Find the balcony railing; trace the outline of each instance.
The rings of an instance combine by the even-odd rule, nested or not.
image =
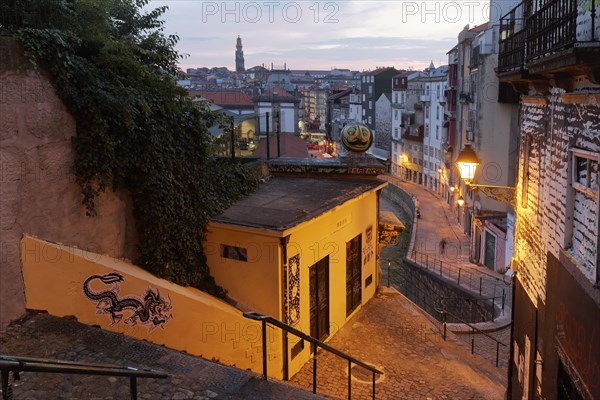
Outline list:
[[[577,0],[556,0],[547,3],[529,18],[527,20],[526,30],[527,32],[527,62],[567,49],[572,46],[577,40],[576,25],[577,27]],[[596,2],[592,0],[592,5]]]
[[[525,3],[522,2],[500,19],[500,30],[499,53],[498,67],[499,71],[503,71],[519,70],[524,66],[525,56],[525,32],[524,28],[525,18]]]
[[[533,0],[525,0],[500,19],[500,29],[498,73],[525,70],[531,64],[546,58],[574,48],[600,44],[596,34],[596,1],[590,1],[587,9],[585,5],[577,0],[551,0],[547,1],[533,12],[529,12],[534,5]]]

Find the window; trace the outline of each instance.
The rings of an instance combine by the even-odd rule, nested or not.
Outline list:
[[[372,117],[370,116],[368,116],[368,124],[371,124],[372,122]]]
[[[366,102],[366,94],[363,94],[362,97],[362,102]]]
[[[247,262],[248,258],[247,257],[247,249],[235,246],[221,244],[220,248],[221,250],[221,257],[240,261]]]
[[[428,152],[429,147],[430,146],[426,145],[424,147],[424,153],[427,154]]]
[[[394,137],[397,139],[399,135],[399,130],[398,128],[394,128]]]
[[[598,166],[599,162],[599,154],[587,150],[573,149],[572,152],[572,180],[573,188],[580,191],[589,192],[598,192],[598,174],[599,170]]]
[[[394,111],[394,119],[397,120],[398,120],[398,114],[399,116],[398,111],[397,109],[395,110]]]
[[[427,106],[425,106],[425,118],[429,118],[429,107]]]
[[[436,126],[436,140],[439,140],[439,126]]]
[[[369,101],[368,107],[370,108],[368,109],[372,109],[372,101]]]

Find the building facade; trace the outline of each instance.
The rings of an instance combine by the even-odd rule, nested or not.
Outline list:
[[[259,136],[266,136],[268,131],[270,137],[277,132],[282,133],[296,134],[299,133],[298,119],[300,99],[292,95],[281,87],[273,87],[255,98],[255,114],[257,118],[258,125],[255,129]]]
[[[392,77],[392,109],[391,132],[391,146],[390,150],[391,154],[391,174],[398,176],[403,176],[404,162],[402,156],[402,141],[403,129],[405,126],[402,119],[402,114],[405,109],[405,104],[407,93],[408,73],[402,73]]]
[[[388,68],[379,68],[373,71],[367,71],[362,74],[361,90],[362,98],[362,123],[368,126],[372,131],[376,129],[375,122],[376,117],[375,104],[379,98],[384,93],[391,93],[392,88],[391,87],[392,77],[398,74],[398,71],[394,68],[386,67]]]
[[[221,215],[214,218],[209,226],[206,244],[207,260],[215,280],[241,308],[269,315],[318,339],[324,340],[341,328],[356,311],[374,295],[379,282],[378,257],[378,200],[380,191],[386,184],[372,175],[366,175],[358,170],[384,172],[375,159],[371,164],[353,164],[353,169],[360,174],[349,174],[343,179],[327,176],[349,170],[337,160],[313,160],[299,164],[289,159],[269,162],[269,169],[273,177],[250,196],[233,205]],[[309,345],[291,335],[286,340],[276,333],[276,343],[269,346],[280,349],[284,363],[270,363],[276,375],[290,378],[309,360],[312,351]]]
[[[548,1],[541,3],[527,0],[521,3],[502,18],[498,69],[500,81],[511,84],[521,95],[520,105],[521,120],[519,125],[520,147],[516,210],[515,249],[512,264],[515,276],[513,313],[514,321],[509,369],[509,394],[514,398],[600,399],[600,303],[599,178],[598,173],[600,158],[600,66],[598,55],[600,32],[600,20],[596,2]]]

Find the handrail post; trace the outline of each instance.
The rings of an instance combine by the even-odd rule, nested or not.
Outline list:
[[[480,280],[479,292],[480,297],[482,293],[482,277],[481,276],[479,280]]]
[[[376,398],[376,375],[374,371],[372,374],[372,399],[375,400]]]
[[[317,352],[318,348],[315,343],[311,344],[311,345],[313,349],[313,393],[316,394],[317,392]]]
[[[348,360],[348,400],[351,400],[351,364],[352,364],[351,360]]]
[[[442,260],[440,260],[440,277],[442,276],[442,272],[443,268]]]
[[[391,261],[392,260],[388,259],[387,278],[387,286],[389,289],[390,285],[390,275]]]
[[[263,379],[267,381],[267,350],[266,329],[266,320],[262,319],[264,320],[261,320],[262,326],[262,346],[263,366]]]
[[[137,400],[137,381],[135,376],[131,376],[130,379],[130,394],[131,400]]]
[[[475,331],[474,327],[472,327],[472,331],[471,344],[471,353],[474,354],[474,342],[475,338],[474,335]]]
[[[457,283],[459,286],[460,284],[461,268],[459,268]]]
[[[2,369],[1,371],[0,369],[1,386],[2,390],[2,399],[5,400],[12,400],[12,389],[9,385],[9,378],[10,370],[6,369]]]
[[[499,348],[500,342],[497,341],[496,348],[496,367],[498,367],[499,363]]]

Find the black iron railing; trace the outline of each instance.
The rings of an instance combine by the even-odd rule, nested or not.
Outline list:
[[[597,45],[600,41],[596,34],[596,1],[589,1],[589,10],[585,4],[576,0],[547,0],[537,8],[531,0],[524,0],[500,19],[499,57],[498,62],[498,72],[520,71],[526,68],[527,64],[562,52],[577,46]]]
[[[527,62],[558,52],[571,47],[577,40],[577,0],[556,0],[547,2],[536,12],[531,15],[527,20]]]
[[[507,345],[499,340],[493,337],[487,333],[477,328],[473,325],[463,320],[459,317],[449,312],[443,308],[437,309],[439,314],[440,312],[442,323],[442,336],[445,341],[447,337],[447,324],[446,320],[448,315],[464,324],[471,328],[471,354],[474,354],[475,344],[475,333],[476,333],[494,341],[496,349],[495,362],[496,367],[500,366],[499,365],[499,360],[500,346],[506,347]]]
[[[149,369],[139,369],[131,367],[124,367],[108,365],[84,363],[19,356],[0,355],[0,376],[2,391],[2,400],[12,400],[12,390],[9,377],[12,374],[17,380],[21,372],[33,372],[75,374],[107,376],[121,376],[130,378],[130,399],[137,400],[137,378],[167,378],[168,375],[160,371]]]
[[[292,334],[311,343],[311,347],[313,352],[313,393],[317,394],[317,348],[321,348],[343,359],[347,360],[348,364],[348,399],[351,399],[351,380],[352,376],[351,372],[351,368],[353,364],[363,367],[372,373],[372,398],[376,399],[376,374],[383,375],[383,372],[372,366],[359,360],[336,349],[302,332],[283,323],[272,317],[266,315],[253,312],[244,312],[243,317],[262,322],[262,350],[263,376],[266,381],[268,375],[267,354],[267,337],[266,330],[267,324],[278,328],[284,331]]]

